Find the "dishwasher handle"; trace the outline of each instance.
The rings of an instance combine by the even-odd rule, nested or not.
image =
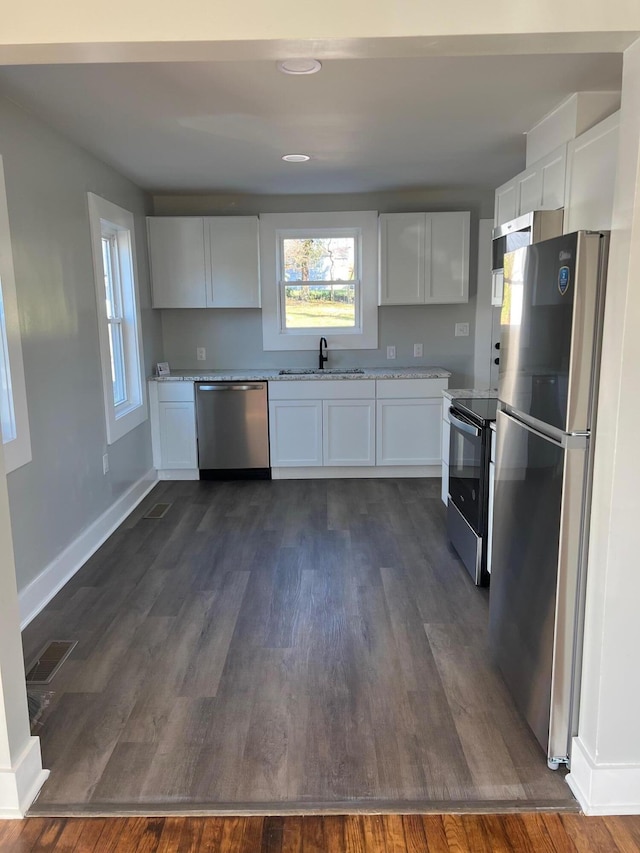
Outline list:
[[[242,391],[263,390],[264,386],[263,384],[210,384],[206,385],[197,385],[197,392],[206,391],[204,392],[213,391]]]

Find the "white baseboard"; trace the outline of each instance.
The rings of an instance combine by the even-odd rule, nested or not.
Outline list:
[[[198,469],[159,469],[157,472],[159,480],[185,481],[200,480],[200,474]]]
[[[372,478],[424,478],[441,477],[442,470],[441,465],[425,466],[408,466],[358,466],[276,467],[272,468],[272,479],[317,479]]]
[[[575,737],[572,744],[570,772],[566,780],[585,814],[590,815],[613,815],[640,814],[640,765],[598,765],[591,758],[580,739]]]
[[[0,770],[0,819],[14,819],[24,817],[49,775],[49,770],[42,770],[42,763],[39,737],[30,737],[25,748],[17,759],[14,767]]]
[[[115,503],[87,528],[66,548],[33,580],[19,592],[19,605],[22,630],[29,624],[64,585],[84,564],[150,491],[157,482],[157,472],[153,468],[118,498]]]

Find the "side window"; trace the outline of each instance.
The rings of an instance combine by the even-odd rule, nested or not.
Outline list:
[[[107,433],[107,440],[110,445],[148,418],[144,386],[141,326],[135,260],[133,215],[128,211],[89,192],[89,207],[94,263],[99,334]]]
[[[25,382],[15,282],[3,166],[0,157],[0,419],[5,466],[8,473],[30,462],[32,458]]]

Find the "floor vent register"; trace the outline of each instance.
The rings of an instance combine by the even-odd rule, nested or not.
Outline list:
[[[156,503],[142,518],[149,519],[162,519],[170,507],[172,503]]]
[[[78,641],[62,641],[58,640],[49,642],[38,656],[35,662],[29,669],[26,676],[27,685],[44,685],[49,684],[57,672],[76,646]]]

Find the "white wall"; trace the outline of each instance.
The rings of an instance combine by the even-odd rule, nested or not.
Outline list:
[[[380,212],[462,210],[472,210],[470,257],[470,300],[467,304],[379,308],[379,347],[375,350],[331,351],[329,366],[442,366],[453,371],[450,383],[453,387],[466,387],[473,382],[474,334],[476,300],[478,216],[492,214],[493,192],[439,189],[356,195],[244,196],[240,195],[154,196],[154,212],[159,215],[257,214],[263,212],[349,210],[376,210]],[[315,355],[307,351],[281,352],[264,352],[262,348],[262,328],[259,310],[186,309],[182,310],[162,310],[164,353],[172,368],[191,369],[203,368],[300,367],[315,366]],[[471,333],[467,338],[454,337],[454,329],[456,322],[469,322]],[[386,358],[387,345],[396,345],[396,360],[390,363]],[[206,347],[206,362],[196,362],[196,347]],[[423,357],[413,358],[414,343],[423,343]]]
[[[139,280],[147,373],[161,352],[159,319],[151,309],[144,218],[149,200],[139,189],[114,171],[5,99],[0,98],[0,152],[3,156],[20,319],[33,460],[8,476],[18,588],[22,589],[55,559],[70,543],[152,467],[149,421],[107,448],[87,199],[87,191],[95,192],[135,213]],[[104,477],[102,470],[102,454],[108,450],[111,471]]]
[[[585,809],[591,813],[640,813],[640,682],[638,660],[640,645],[640,576],[637,526],[640,515],[640,494],[638,490],[638,424],[640,420],[640,337],[636,326],[640,313],[640,288],[637,283],[640,266],[640,40],[625,53],[623,79],[619,155],[607,291],[595,460],[580,723],[573,749],[570,782]]]

